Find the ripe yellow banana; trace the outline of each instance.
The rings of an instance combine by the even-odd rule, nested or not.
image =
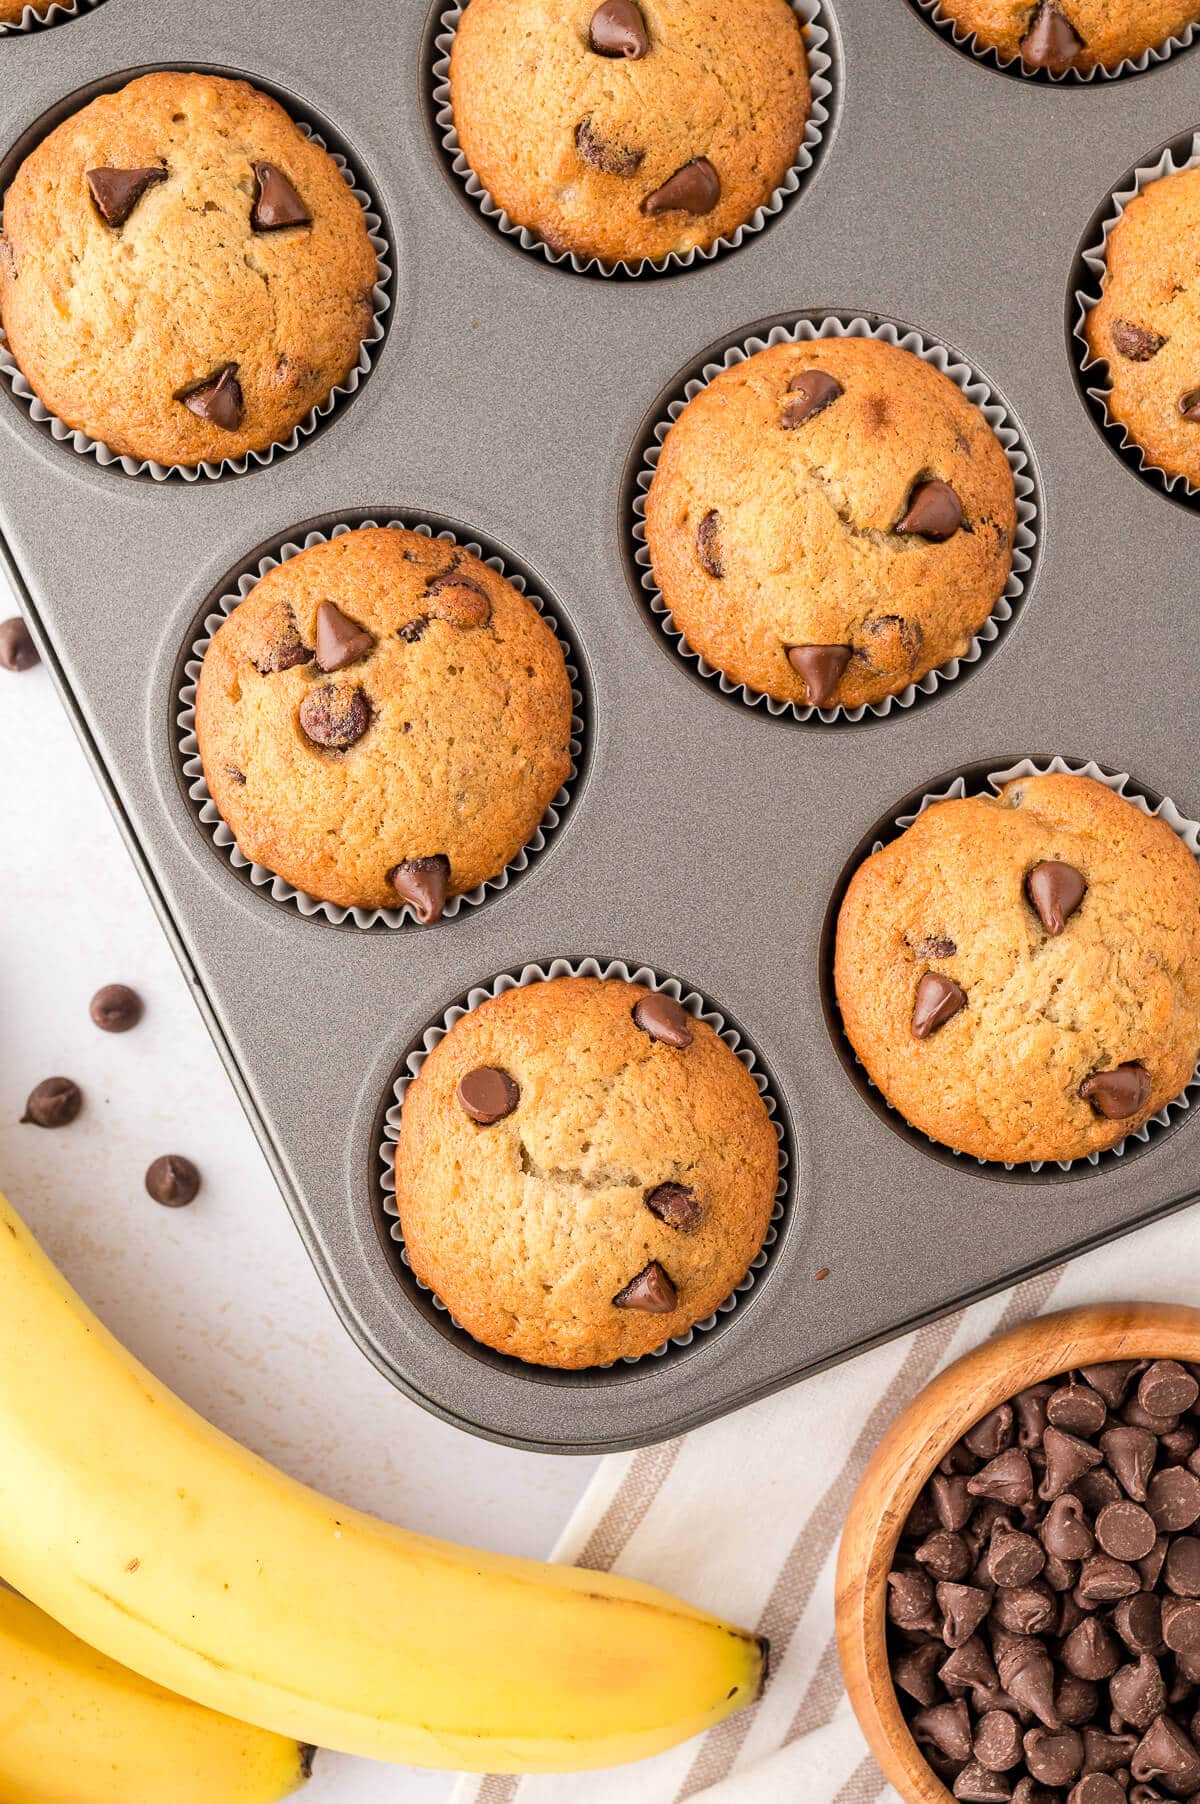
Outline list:
[[[476,1552],[407,1532],[332,1501],[283,1475],[200,1419],[126,1353],[74,1294],[0,1196],[0,1574],[90,1645],[185,1697],[297,1740],[380,1759],[471,1770],[566,1771],[633,1761],[674,1745],[752,1702],[761,1689],[766,1651],[756,1638],[646,1585],[607,1575]]]
[[[170,1694],[83,1644],[26,1600],[0,1586],[0,1804],[271,1804],[300,1788],[308,1771],[307,1752],[291,1741],[239,1723]]]

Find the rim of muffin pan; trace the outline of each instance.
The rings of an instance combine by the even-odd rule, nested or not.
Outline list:
[[[1105,397],[1108,392],[1109,366],[1107,358],[1092,359],[1082,331],[1087,312],[1100,298],[1101,284],[1086,260],[1090,254],[1107,253],[1106,224],[1117,225],[1116,197],[1135,187],[1140,193],[1151,181],[1138,181],[1138,172],[1153,168],[1166,156],[1177,170],[1196,163],[1200,150],[1200,124],[1173,135],[1136,160],[1109,188],[1091,215],[1077,243],[1068,274],[1065,309],[1065,329],[1070,367],[1075,389],[1094,427],[1112,452],[1148,489],[1188,512],[1200,514],[1200,488],[1193,487],[1185,476],[1172,476],[1152,464],[1124,424],[1109,417]]]
[[[167,729],[172,770],[184,810],[213,858],[259,903],[302,925],[353,933],[452,932],[456,923],[508,896],[550,854],[570,825],[590,772],[593,736],[592,682],[577,632],[554,589],[517,554],[491,536],[454,519],[426,509],[387,506],[343,509],[309,518],[261,542],[223,573],[190,617],[174,660],[168,695]],[[348,908],[337,921],[324,911],[335,906],[307,896],[271,873],[256,881],[251,873],[264,869],[247,860],[235,844],[219,845],[214,835],[225,823],[207,793],[198,797],[191,792],[201,779],[186,766],[198,761],[198,752],[184,751],[181,741],[195,732],[182,726],[183,691],[194,683],[186,667],[197,659],[194,642],[210,638],[205,622],[220,609],[222,598],[239,587],[242,577],[257,577],[262,559],[279,559],[284,546],[303,543],[311,532],[331,537],[336,526],[354,529],[367,526],[431,527],[434,540],[447,534],[461,547],[477,546],[484,562],[500,564],[500,570],[549,622],[566,656],[573,694],[571,750],[574,773],[563,786],[566,799],[550,804],[555,820],[544,819],[529,837],[543,836],[540,848],[527,843],[514,858],[525,856],[523,867],[510,866],[472,891],[451,900],[441,920],[422,927],[405,908],[398,923],[388,922],[377,909],[369,923],[359,923]],[[292,893],[274,895],[276,882]],[[216,818],[205,821],[203,811],[211,808]],[[298,904],[313,901],[312,910]]]
[[[1070,68],[1057,74],[1043,68],[1027,68],[1019,55],[1006,61],[996,49],[975,46],[973,32],[961,29],[955,21],[941,13],[940,0],[907,0],[910,9],[933,34],[969,61],[993,73],[1027,84],[1033,84],[1071,93],[1103,88],[1113,81],[1128,80],[1150,73],[1195,47],[1199,33],[1197,25],[1186,28],[1178,39],[1170,38],[1133,58],[1125,58],[1112,69],[1100,68],[1086,71]]]
[[[447,1346],[500,1373],[567,1389],[596,1389],[643,1381],[678,1368],[724,1340],[736,1322],[743,1324],[780,1264],[801,1199],[795,1135],[783,1093],[755,1038],[726,1009],[717,1007],[708,992],[689,980],[617,954],[592,953],[570,958],[556,953],[516,964],[473,983],[446,1002],[409,1041],[387,1079],[374,1116],[369,1143],[367,1193],[374,1231],[405,1307],[414,1308]],[[424,1061],[430,1032],[445,1036],[447,1016],[459,1010],[469,1012],[469,997],[482,990],[493,996],[500,985],[519,987],[529,971],[549,972],[562,963],[574,973],[594,963],[602,976],[628,971],[632,980],[652,980],[652,987],[698,1001],[700,1018],[721,1022],[723,1034],[731,1032],[747,1054],[779,1143],[778,1181],[768,1231],[756,1260],[713,1315],[659,1349],[604,1365],[567,1369],[529,1363],[485,1345],[455,1321],[449,1309],[413,1272],[405,1256],[393,1191],[384,1186],[384,1148],[397,1144],[388,1130],[387,1115],[397,1106],[396,1085],[414,1078],[410,1060]]]
[[[717,338],[690,359],[662,388],[644,415],[626,459],[619,487],[618,522],[622,565],[637,614],[660,650],[697,685],[751,717],[803,731],[856,733],[910,717],[992,664],[1020,626],[1032,604],[1041,568],[1046,516],[1045,492],[1033,444],[1019,415],[1003,391],[950,340],[929,334],[900,318],[860,308],[814,307],[775,314]],[[687,386],[702,379],[705,369],[751,341],[807,323],[815,326],[833,320],[845,327],[864,320],[873,336],[889,328],[902,340],[912,334],[928,350],[939,350],[969,371],[973,384],[981,385],[1005,412],[1005,425],[1016,434],[1016,445],[1006,453],[1011,469],[1016,454],[1022,459],[1020,470],[1013,470],[1018,508],[1018,533],[1025,532],[1030,542],[1016,547],[1027,561],[1025,570],[1013,570],[1020,581],[1020,592],[1008,599],[1010,618],[995,622],[995,637],[981,641],[977,657],[960,659],[954,676],[942,665],[900,693],[914,692],[906,703],[898,695],[862,706],[854,720],[838,705],[831,720],[822,718],[822,711],[776,700],[726,676],[688,646],[654,580],[645,533],[646,472],[656,467],[672,406],[684,402]],[[1032,509],[1031,518],[1021,520],[1022,504]],[[1016,480],[1018,475],[1029,486],[1024,493]]]
[[[1115,1171],[1152,1151],[1200,1111],[1195,1096],[1189,1096],[1195,1077],[1181,1093],[1182,1102],[1173,1099],[1163,1107],[1171,1112],[1165,1123],[1156,1116],[1111,1149],[1098,1153],[1093,1160],[1085,1154],[1064,1166],[1056,1162],[1004,1164],[957,1152],[911,1125],[868,1076],[845,1031],[836,995],[834,964],[838,916],[849,885],[856,871],[877,846],[893,843],[907,831],[898,821],[918,812],[927,796],[939,796],[961,778],[967,796],[997,795],[988,773],[1006,770],[1025,761],[1049,768],[1057,756],[1075,773],[1090,764],[1110,779],[1128,778],[1120,790],[1127,798],[1141,797],[1156,814],[1166,799],[1163,793],[1098,760],[1027,751],[975,760],[934,776],[895,802],[868,828],[846,860],[826,908],[819,941],[819,977],[822,1011],[829,1036],[845,1073],[871,1112],[898,1136],[927,1157],[961,1175],[1012,1185],[1038,1187],[1076,1182]]]
[[[240,66],[185,60],[167,60],[136,65],[91,80],[64,94],[28,123],[0,157],[0,206],[21,164],[59,125],[101,95],[115,93],[139,77],[162,72],[189,73],[245,82],[275,100],[295,123],[345,165],[351,191],[368,198],[364,210],[369,234],[384,243],[375,286],[385,297],[372,316],[375,337],[361,341],[357,358],[367,360],[353,388],[327,397],[293,430],[299,441],[289,448],[287,440],[217,465],[123,468],[123,454],[109,452],[104,462],[97,455],[104,442],[89,438],[86,448],[77,449],[72,441],[76,433],[53,415],[43,420],[33,418],[32,403],[15,392],[11,377],[0,373],[0,387],[7,402],[53,446],[82,469],[156,485],[236,480],[301,452],[353,403],[373,374],[386,348],[396,307],[396,243],[392,223],[381,196],[381,188],[360,152],[323,112],[280,83]],[[318,416],[305,431],[305,423],[313,412]],[[138,465],[149,465],[153,460],[137,458]],[[56,424],[65,436],[55,435]]]
[[[736,229],[737,243],[724,238],[704,250],[605,264],[598,259],[552,251],[532,229],[512,225],[476,179],[459,148],[447,97],[438,95],[446,80],[437,67],[449,55],[438,39],[451,39],[468,0],[432,0],[423,32],[420,60],[422,114],[432,152],[461,205],[502,244],[548,270],[602,282],[634,282],[678,277],[702,269],[754,242],[790,212],[820,175],[840,122],[844,77],[844,62],[839,28],[831,0],[787,0],[794,10],[806,3],[813,16],[802,21],[811,82],[813,49],[807,34],[815,24],[825,33],[818,50],[828,66],[819,72],[830,92],[817,98],[823,113],[816,142],[806,148],[811,159],[803,169],[790,164],[787,176],[797,175],[795,188],[778,187],[764,207],[771,209],[757,226],[750,219]]]
[[[102,4],[104,0],[56,0],[44,16],[31,18],[26,22],[23,15],[16,22],[0,23],[0,38],[8,36],[27,36],[61,25],[70,23],[85,16]],[[28,12],[28,0],[24,10]]]

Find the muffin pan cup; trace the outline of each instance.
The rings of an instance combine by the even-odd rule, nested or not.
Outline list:
[[[1071,351],[1078,368],[1081,387],[1097,425],[1125,461],[1151,484],[1188,505],[1200,509],[1200,490],[1181,474],[1171,474],[1153,462],[1124,424],[1110,414],[1107,403],[1109,392],[1107,359],[1093,357],[1086,336],[1087,317],[1101,298],[1106,275],[1108,238],[1131,201],[1145,188],[1161,178],[1200,166],[1200,129],[1178,136],[1148,160],[1129,170],[1102,205],[1075,259],[1072,284]]]
[[[779,1107],[759,1060],[744,1038],[707,999],[644,967],[633,967],[621,960],[610,961],[557,959],[544,966],[527,966],[518,974],[504,973],[490,985],[476,987],[428,1028],[406,1058],[391,1090],[395,1100],[384,1116],[384,1137],[379,1147],[381,1207],[404,1277],[439,1310],[449,1314],[448,1306],[414,1272],[405,1245],[395,1197],[395,1157],[408,1085],[418,1076],[427,1056],[459,1020],[487,1000],[511,989],[566,976],[594,978],[639,984],[668,994],[694,1016],[703,1020],[737,1056],[754,1078],[779,1142],[779,1174],[773,1210],[763,1241],[748,1270],[714,1312],[644,1356],[624,1356],[621,1365],[638,1365],[642,1358],[661,1359],[721,1325],[764,1273],[782,1230],[793,1177],[791,1159]],[[472,1349],[479,1347],[451,1314],[450,1320]]]
[[[1110,452],[1083,406],[1065,340],[1068,264],[1110,182],[1195,113],[1188,57],[1094,92],[990,78],[968,57],[952,55],[903,0],[830,0],[844,82],[819,167],[772,223],[738,250],[656,281],[576,280],[504,242],[449,176],[430,114],[427,48],[441,12],[363,0],[344,19],[314,0],[203,12],[174,0],[120,0],[63,29],[5,43],[20,79],[0,84],[0,159],[49,108],[140,60],[243,72],[287,98],[295,116],[328,123],[381,206],[395,257],[393,320],[368,382],[293,453],[234,480],[153,483],[72,453],[0,384],[0,529],[28,617],[324,1284],[357,1342],[396,1385],[451,1422],[520,1447],[589,1452],[661,1440],[1190,1200],[1200,1189],[1196,1109],[1122,1157],[1073,1171],[987,1173],[898,1135],[846,1068],[840,1027],[826,1015],[822,957],[830,898],[877,828],[949,773],[995,770],[1022,757],[1094,761],[1200,818],[1192,583],[1198,524]],[[398,1269],[382,1201],[380,1150],[396,1077],[427,1030],[474,987],[556,960],[641,963],[715,1003],[768,1072],[792,1159],[787,1215],[765,1271],[717,1327],[659,1359],[566,1376],[477,1350]],[[587,705],[586,757],[553,841],[504,892],[427,930],[364,931],[273,902],[199,828],[179,753],[179,681],[198,629],[234,574],[332,524],[399,518],[449,526],[521,571],[568,633]],[[684,372],[773,325],[826,314],[905,322],[985,375],[1020,423],[1040,507],[1035,577],[1016,616],[970,674],[881,719],[805,731],[728,701],[677,654],[647,609],[631,548],[630,505],[647,433]]]
[[[295,888],[273,871],[248,859],[220,814],[208,788],[195,731],[195,704],[200,668],[213,635],[268,572],[309,548],[356,530],[378,526],[403,527],[458,546],[487,563],[528,599],[556,635],[572,686],[571,767],[565,784],[558,790],[532,836],[504,868],[468,892],[458,894],[447,900],[442,919],[454,919],[462,908],[476,907],[507,888],[545,848],[568,808],[580,768],[583,747],[585,706],[575,654],[556,617],[528,584],[524,575],[464,533],[423,521],[365,519],[355,522],[341,521],[324,530],[309,530],[300,542],[289,539],[237,575],[214,602],[191,643],[178,690],[177,749],[182,771],[198,822],[233,867],[277,903],[294,906],[305,918],[319,916],[337,926],[349,922],[358,928],[416,926],[412,908],[385,909],[338,906]]]
[[[22,372],[0,328],[0,375],[9,386],[12,395],[28,408],[32,420],[73,451],[130,476],[147,476],[159,482],[175,477],[189,483],[264,467],[299,448],[343,401],[355,395],[370,372],[387,329],[394,261],[378,203],[346,156],[330,144],[266,78],[247,77],[282,101],[303,134],[327,151],[363,211],[370,242],[377,259],[377,277],[373,291],[373,311],[370,329],[360,344],[354,365],[344,379],[294,427],[288,437],[261,450],[218,461],[205,461],[193,466],[172,465],[119,453],[79,429],[71,428],[42,402]],[[67,104],[36,136],[44,137],[77,107]],[[128,71],[111,83],[112,90],[123,85],[141,71]],[[79,107],[111,85],[105,82],[78,102]],[[10,179],[6,169],[3,185]]]
[[[810,113],[797,158],[771,196],[743,224],[705,249],[612,263],[552,249],[534,230],[516,225],[491,196],[471,168],[459,145],[450,98],[450,58],[455,34],[465,6],[456,2],[435,13],[433,37],[427,52],[433,122],[448,168],[489,225],[514,243],[557,267],[592,276],[638,278],[689,269],[736,249],[771,222],[797,194],[813,172],[831,124],[836,100],[835,40],[823,0],[788,0],[800,21],[804,34],[810,84]]]
[[[1031,454],[1009,409],[981,376],[944,345],[930,342],[920,333],[894,323],[831,313],[780,324],[725,349],[684,382],[649,431],[630,502],[632,554],[647,607],[676,652],[725,695],[753,708],[763,706],[771,716],[806,723],[833,724],[883,718],[895,708],[907,709],[974,667],[1012,621],[1032,584],[1037,550],[1038,508]],[[946,374],[981,412],[1004,449],[1013,476],[1017,519],[1010,574],[1000,597],[962,655],[934,669],[893,695],[849,709],[840,705],[826,709],[778,699],[734,680],[689,646],[655,580],[645,526],[646,499],[669,431],[691,401],[721,373],[780,343],[812,343],[826,338],[870,338],[904,349]]]
[[[929,806],[945,800],[990,793],[994,795],[1009,781],[1045,774],[1072,774],[1090,777],[1126,799],[1144,813],[1161,819],[1183,842],[1194,857],[1200,858],[1200,822],[1184,817],[1167,796],[1152,800],[1130,784],[1129,774],[1108,772],[1093,761],[1068,760],[1057,756],[1050,759],[1022,759],[1006,767],[971,776],[957,775],[942,789],[924,794],[916,805],[896,815],[887,834],[874,840],[869,849],[872,854],[905,832]],[[1092,1151],[1081,1159],[997,1164],[965,1154],[929,1137],[928,1144],[940,1156],[949,1155],[988,1176],[997,1172],[1052,1176],[1057,1171],[1083,1173],[1149,1145],[1156,1132],[1169,1127],[1196,1102],[1200,1076],[1199,1065],[1184,1089],[1138,1129],[1103,1151]],[[870,1079],[846,1038],[845,1057],[854,1065],[860,1081],[902,1133],[918,1139],[922,1137],[886,1099]],[[828,1006],[831,1016],[837,1013],[832,974],[827,963]],[[832,905],[827,944],[832,955],[836,924],[836,910]],[[858,866],[858,861],[846,872],[837,903]]]

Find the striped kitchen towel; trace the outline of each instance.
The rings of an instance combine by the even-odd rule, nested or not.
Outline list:
[[[834,1572],[839,1531],[859,1477],[888,1422],[943,1365],[988,1336],[1049,1308],[1108,1299],[1200,1301],[1200,1211],[1190,1210],[1044,1274],[690,1434],[605,1461],[555,1550],[556,1559],[650,1581],[770,1637],[773,1678],[761,1703],[682,1747],[635,1765],[593,1774],[525,1778],[463,1777],[452,1804],[684,1804],[900,1804],[867,1751],[842,1688],[833,1633]],[[1005,1187],[989,1186],[980,1201],[1000,1209],[1009,1206]],[[970,1232],[984,1227],[975,1214]]]

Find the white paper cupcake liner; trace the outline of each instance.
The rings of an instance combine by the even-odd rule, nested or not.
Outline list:
[[[588,958],[578,962],[559,957],[545,965],[529,964],[516,975],[504,973],[491,984],[470,989],[464,1002],[455,1005],[426,1030],[420,1043],[407,1057],[405,1070],[393,1084],[394,1101],[386,1111],[380,1148],[382,1205],[408,1277],[475,1347],[479,1345],[436,1294],[413,1271],[404,1243],[395,1196],[395,1157],[405,1093],[430,1053],[461,1018],[489,999],[512,989],[567,976],[620,980],[664,992],[713,1029],[753,1076],[779,1143],[779,1173],[772,1215],[761,1247],[743,1278],[713,1314],[644,1356],[632,1356],[587,1370],[612,1370],[616,1364],[635,1365],[643,1358],[660,1359],[673,1349],[689,1347],[697,1335],[708,1333],[728,1317],[751,1290],[772,1256],[789,1201],[788,1171],[790,1159],[780,1106],[755,1052],[706,997],[644,966],[633,968],[623,961]]]
[[[33,421],[47,430],[52,438],[105,467],[115,467],[129,476],[149,476],[157,482],[176,477],[186,482],[244,473],[255,467],[265,467],[298,449],[343,400],[355,394],[370,371],[386,330],[386,316],[391,305],[392,251],[385,235],[381,207],[344,155],[330,148],[320,133],[302,119],[293,119],[298,128],[319,147],[327,151],[363,211],[369,238],[377,260],[377,277],[373,292],[373,313],[370,329],[360,344],[355,365],[344,379],[294,428],[288,438],[259,451],[194,466],[170,465],[120,454],[80,430],[70,428],[41,402],[18,366],[0,327],[0,376],[6,379],[14,396],[26,406]]]
[[[1079,252],[1077,273],[1080,281],[1074,296],[1076,306],[1071,345],[1093,415],[1128,463],[1155,486],[1170,494],[1200,501],[1200,490],[1183,475],[1171,474],[1153,462],[1125,426],[1108,412],[1107,360],[1093,357],[1086,337],[1086,319],[1101,298],[1107,267],[1107,240],[1129,203],[1147,186],[1164,177],[1200,166],[1200,131],[1170,144],[1153,163],[1136,166],[1111,193],[1109,208],[1104,214],[1098,235]],[[1185,143],[1188,147],[1185,155],[1178,154]]]
[[[1057,85],[1077,85],[1116,80],[1126,76],[1142,73],[1166,61],[1177,52],[1190,46],[1195,41],[1196,25],[1190,25],[1181,33],[1146,51],[1136,58],[1126,58],[1111,68],[1095,68],[1085,71],[1070,69],[1056,73],[1043,69],[1026,69],[1019,55],[1007,58],[998,51],[980,44],[975,33],[964,30],[944,13],[939,0],[913,0],[913,4],[932,26],[958,49],[991,68],[1024,80],[1047,82]]]
[[[0,23],[0,36],[28,33],[66,22],[94,9],[103,0],[58,0],[41,16],[29,5],[25,6],[19,19],[10,23]]]
[[[823,0],[789,0],[803,27],[810,85],[810,112],[796,160],[772,195],[746,222],[708,247],[651,259],[622,260],[612,263],[551,249],[531,228],[517,226],[492,198],[471,168],[459,144],[450,99],[450,54],[458,24],[468,0],[455,1],[442,12],[435,39],[432,68],[434,119],[449,166],[485,219],[500,232],[554,266],[565,266],[578,273],[607,277],[617,275],[635,277],[694,267],[738,247],[780,213],[805,182],[819,156],[831,116],[833,85],[832,33],[826,21]]]
[[[987,772],[984,782],[957,777],[943,791],[926,793],[916,808],[895,817],[893,825],[897,833],[907,830],[928,807],[937,802],[983,793],[983,783],[997,794],[1005,783],[1024,777],[1052,774],[1071,774],[1092,777],[1148,815],[1164,820],[1196,858],[1200,858],[1200,823],[1182,815],[1170,797],[1155,806],[1131,784],[1129,773],[1110,773],[1092,761],[1082,763],[1057,757],[1048,761],[1024,759],[1010,767]],[[1103,1151],[1092,1151],[1082,1159],[1059,1161],[998,1162],[971,1157],[930,1136],[921,1136],[941,1153],[948,1152],[968,1165],[992,1171],[1040,1173],[1049,1167],[1064,1172],[1086,1165],[1092,1168],[1122,1158],[1135,1142],[1145,1146],[1155,1132],[1170,1125],[1172,1115],[1189,1110],[1200,1078],[1199,1065],[1186,1087],[1137,1130]],[[906,1120],[869,1077],[843,1030],[845,1041],[863,1082],[898,1120]],[[879,851],[886,842],[880,838],[873,843],[871,853]]]
[[[735,342],[683,386],[646,438],[632,500],[634,561],[648,609],[677,654],[724,694],[750,707],[764,707],[770,715],[807,723],[859,722],[868,716],[883,718],[896,708],[906,710],[957,678],[963,670],[976,664],[1000,637],[1022,605],[1031,583],[1039,529],[1039,505],[1032,475],[1033,461],[1024,437],[1005,402],[977,371],[940,343],[886,320],[875,324],[860,315],[832,314],[773,327],[767,334]],[[668,433],[688,403],[724,371],[777,344],[809,342],[829,338],[874,338],[914,353],[946,375],[982,413],[1004,450],[1013,475],[1017,519],[1010,572],[1002,595],[964,653],[894,695],[852,708],[837,707],[822,709],[769,696],[729,677],[692,648],[676,623],[655,579],[645,528],[646,498]]]
[[[186,789],[199,823],[229,863],[270,899],[308,918],[318,917],[338,926],[348,921],[360,929],[420,927],[410,906],[394,909],[346,908],[309,895],[245,856],[218,810],[206,783],[195,730],[195,704],[198,680],[205,653],[216,631],[268,572],[307,549],[349,532],[377,527],[381,522],[367,519],[356,524],[340,522],[328,530],[311,530],[300,540],[287,539],[249,570],[243,572],[205,615],[201,633],[192,642],[177,697],[177,749]],[[388,528],[408,529],[462,548],[501,575],[533,605],[559,641],[572,687],[571,766],[566,783],[560,788],[529,841],[502,871],[470,891],[447,899],[442,919],[454,919],[463,910],[477,907],[504,890],[543,851],[568,808],[578,774],[585,730],[584,704],[577,658],[552,609],[528,586],[522,574],[509,568],[501,557],[467,536],[418,521],[390,518],[381,523]]]

